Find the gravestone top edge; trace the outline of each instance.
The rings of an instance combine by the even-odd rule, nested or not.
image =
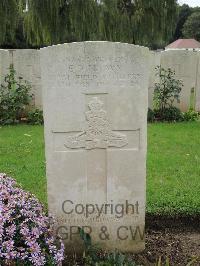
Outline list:
[[[8,52],[10,50],[8,49],[0,49],[0,52]]]
[[[169,49],[161,51],[162,54],[171,53],[189,54],[194,53],[200,53],[200,50],[195,50],[191,49],[193,50],[185,49]]]
[[[82,42],[75,42],[59,44],[48,46],[44,47],[39,49],[40,52],[45,50],[50,49],[57,48],[61,46],[66,46],[68,47],[77,45],[94,44],[105,44],[103,45],[107,44],[114,45],[114,44],[118,45],[129,46],[134,48],[141,49],[148,51],[149,51],[149,48],[147,47],[133,44],[120,42],[103,41],[84,41]]]

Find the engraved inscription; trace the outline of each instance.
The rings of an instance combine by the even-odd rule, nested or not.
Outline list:
[[[98,97],[93,97],[88,104],[89,110],[85,114],[86,118],[86,122],[87,122],[85,131],[79,133],[74,136],[69,136],[66,141],[65,147],[73,149],[80,148],[84,148],[89,150],[91,149],[100,148],[105,149],[109,147],[118,147],[118,148],[126,146],[128,143],[127,136],[123,134],[119,133],[113,132],[110,127],[107,115],[107,112],[103,108],[103,102],[98,99]]]

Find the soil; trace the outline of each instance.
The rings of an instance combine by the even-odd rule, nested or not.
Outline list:
[[[179,217],[151,216],[148,215],[146,218],[146,246],[145,250],[141,253],[133,256],[133,259],[139,264],[146,266],[154,266],[160,257],[162,258],[163,264],[161,265],[165,266],[166,264],[164,262],[168,258],[170,262],[170,266],[185,266],[189,263],[191,265],[200,266],[200,216],[192,217],[187,216]]]

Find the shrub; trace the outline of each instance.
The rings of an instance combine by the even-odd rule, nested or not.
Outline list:
[[[30,93],[31,86],[30,85],[27,81],[24,81],[22,77],[16,78],[16,72],[14,69],[13,65],[11,65],[9,71],[4,80],[4,82],[0,87],[0,124],[11,124],[18,123],[23,115],[26,106],[31,102],[32,96]]]
[[[34,125],[42,125],[44,123],[43,118],[43,114],[42,110],[40,110],[36,108],[35,110],[32,110],[28,112],[27,117],[27,123]]]
[[[156,119],[156,120],[161,121],[169,121],[167,122],[174,121],[181,121],[183,120],[183,116],[181,111],[177,108],[172,106],[173,107],[170,107],[162,109],[156,110],[154,111]]]
[[[45,215],[42,206],[39,202],[33,195],[22,190],[16,183],[14,179],[8,177],[4,174],[0,174],[0,265],[34,265],[38,266],[43,265],[60,265],[63,260],[64,246],[61,240],[53,235],[54,225],[52,222],[52,218]]]
[[[165,69],[159,66],[155,68],[157,69],[156,75],[158,75],[160,79],[160,82],[155,84],[154,97],[154,99],[155,109],[160,110],[166,109],[172,107],[174,103],[174,101],[180,102],[180,93],[182,89],[183,85],[182,81],[175,78],[175,71],[173,71],[169,68]]]
[[[147,121],[150,122],[154,122],[155,120],[155,114],[153,110],[149,108],[148,107]]]
[[[160,82],[155,84],[154,97],[154,120],[163,121],[182,121],[183,117],[181,111],[177,108],[173,106],[175,100],[178,104],[180,101],[180,93],[183,85],[181,80],[176,79],[175,76],[175,71],[173,71],[169,68],[165,69],[159,66],[156,69],[157,71],[156,75],[158,75],[160,79]]]
[[[183,120],[186,121],[195,121],[199,120],[200,116],[200,114],[192,109],[189,109],[189,111],[183,113]]]

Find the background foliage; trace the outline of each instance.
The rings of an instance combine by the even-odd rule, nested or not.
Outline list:
[[[193,15],[194,13],[199,15],[200,13],[200,7],[197,7],[193,8],[188,6],[188,5],[185,4],[181,6],[178,6],[178,16],[177,20],[176,29],[174,34],[173,39],[174,40],[181,38],[193,38],[197,37],[192,33],[193,30],[193,32],[197,31],[198,32],[200,31],[200,27],[199,24],[197,24],[193,23],[190,32],[186,32],[184,29],[188,23],[188,21],[194,21]],[[197,40],[200,40],[198,37]]]
[[[160,47],[169,42],[173,35],[176,27],[178,8],[177,0],[117,0],[22,0],[2,0],[0,4],[0,43],[1,47],[13,48],[41,47],[41,46],[74,41],[98,40],[119,41],[144,45],[154,48]]]
[[[195,12],[190,16],[189,16],[184,25],[183,29],[183,33],[185,37],[189,38],[193,38],[199,41],[200,41],[200,12]]]
[[[200,13],[200,7],[192,8],[185,4],[180,6],[176,0],[80,0],[0,0],[0,48],[37,48],[53,44],[76,41],[99,40],[118,41],[132,43],[147,46],[153,49],[162,48],[167,44],[179,38],[195,38],[200,41],[200,25],[199,21]]]

